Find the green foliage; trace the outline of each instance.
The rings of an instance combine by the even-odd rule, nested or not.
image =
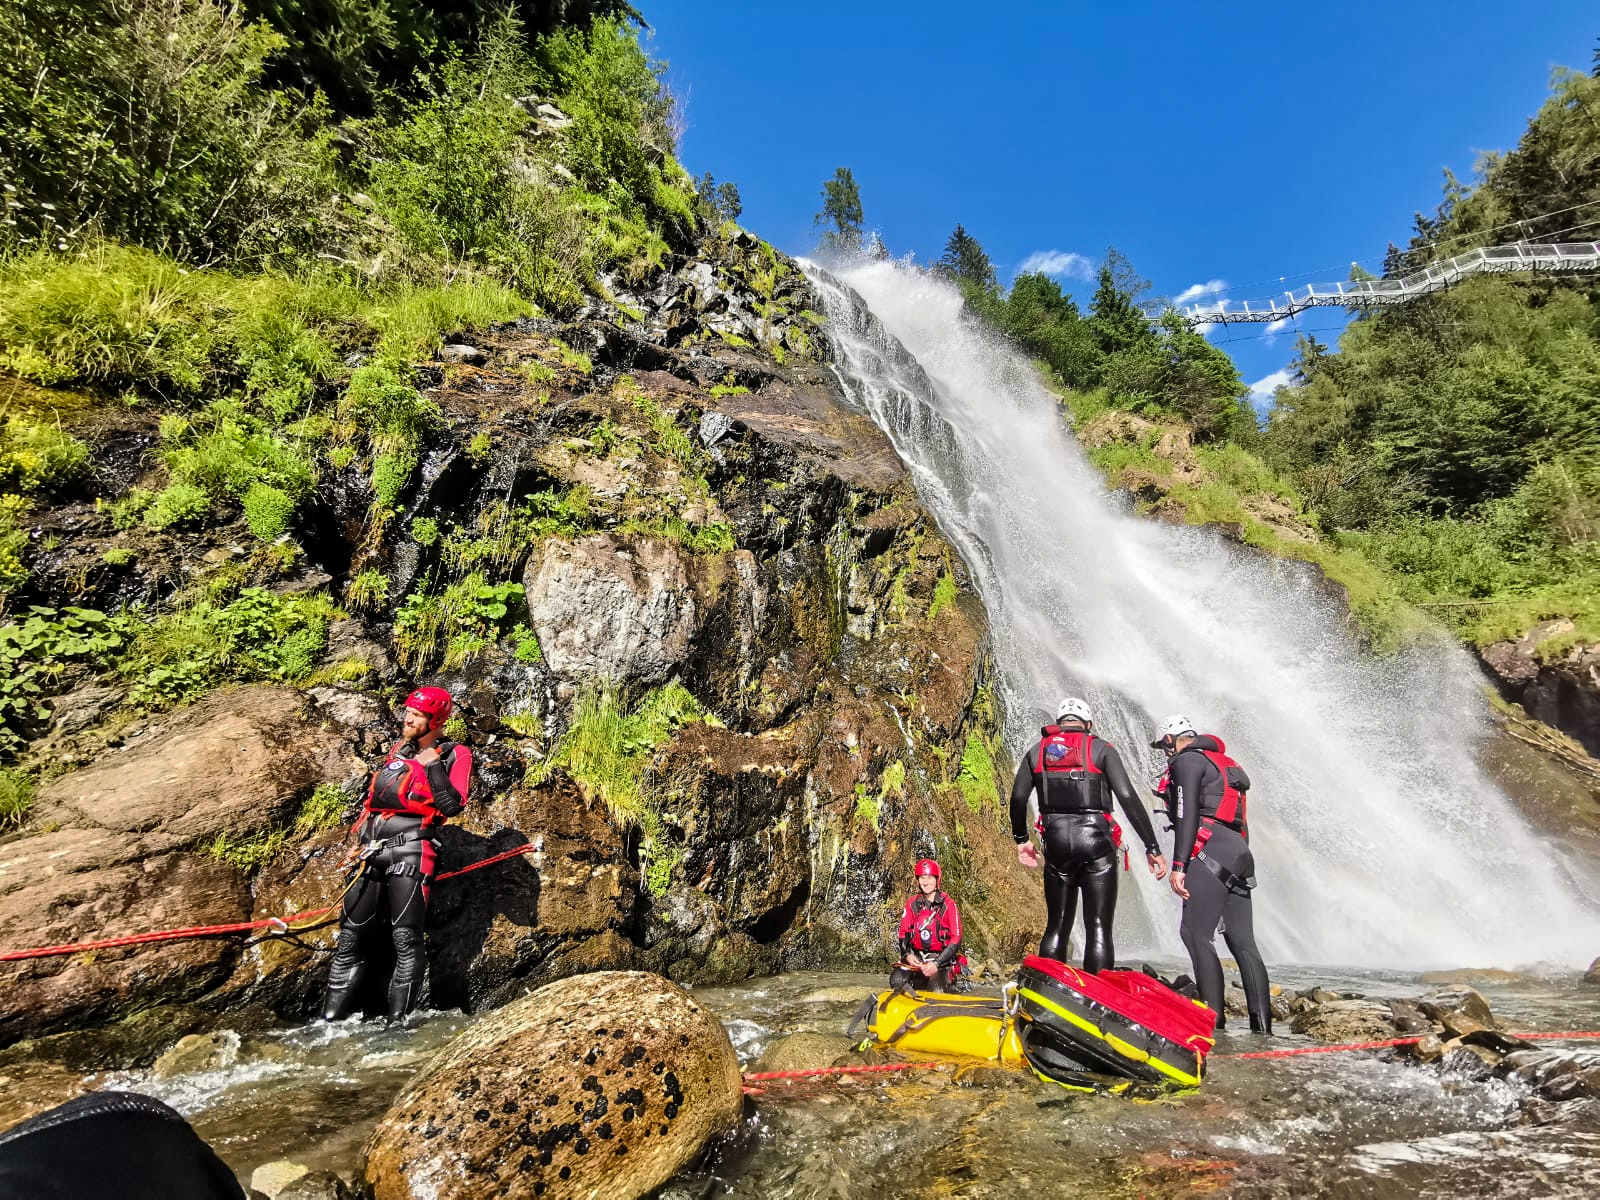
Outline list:
[[[0,756],[13,756],[23,746],[28,731],[51,713],[41,700],[45,684],[74,662],[96,665],[126,649],[135,624],[129,617],[111,617],[97,610],[70,608],[59,611],[34,607],[23,621],[0,625]]]
[[[975,730],[968,735],[962,754],[957,777],[957,783],[967,807],[973,814],[980,814],[987,804],[999,805],[994,755],[995,747],[987,737]]]
[[[420,545],[430,547],[438,542],[440,535],[439,525],[436,519],[429,517],[417,517],[411,523],[411,533],[414,540]]]
[[[90,462],[87,446],[52,423],[39,423],[13,415],[0,428],[0,487],[12,488],[22,492],[33,492],[46,488],[58,488],[77,481],[88,473]]]
[[[133,641],[116,665],[130,685],[130,697],[139,708],[157,709],[192,700],[226,681],[294,682],[308,674],[325,647],[327,626],[337,613],[325,596],[277,596],[260,588],[246,588],[229,604],[206,598],[133,627]]]
[[[292,825],[292,835],[296,841],[302,841],[320,831],[340,824],[342,815],[349,804],[349,800],[337,784],[324,783],[317,786],[302,805]]]
[[[980,243],[958,223],[946,243],[943,255],[934,263],[934,269],[952,280],[966,292],[993,293],[998,291],[998,282],[993,266]]]
[[[518,624],[511,632],[511,639],[514,645],[514,658],[519,662],[526,664],[533,664],[543,661],[542,648],[535,633],[525,625]]]
[[[728,180],[718,185],[709,171],[695,181],[698,210],[703,219],[715,228],[730,222],[736,222],[742,211],[742,201],[736,183]]]
[[[236,835],[227,831],[220,832],[203,847],[203,852],[210,857],[230,865],[247,874],[254,874],[289,846],[289,833],[282,828],[269,828],[247,835]]]
[[[351,609],[359,611],[377,611],[387,602],[391,582],[389,576],[369,567],[351,579],[345,590],[345,602]]]
[[[319,104],[259,86],[267,61],[286,47],[283,38],[219,0],[19,0],[0,9],[0,141],[0,178],[6,179],[5,229],[12,246],[66,248],[84,229],[166,250],[188,260],[255,259],[303,239],[313,226],[305,217],[321,194],[332,162]]]
[[[255,536],[263,540],[270,541],[282,536],[288,529],[296,507],[295,499],[278,488],[261,482],[251,486],[243,497],[242,506],[248,527]]]
[[[28,508],[26,497],[9,494],[0,494],[0,604],[28,578],[29,573],[22,555],[29,542],[27,531],[21,525]]]
[[[836,252],[852,251],[860,248],[862,241],[864,215],[859,188],[849,167],[838,167],[833,177],[823,182],[822,194],[823,208],[815,215],[814,224],[823,229],[822,244],[825,249]]]
[[[180,481],[170,485],[142,506],[144,524],[153,531],[161,531],[173,527],[198,526],[204,523],[210,513],[212,501],[205,490],[191,483]]]
[[[418,671],[431,662],[442,643],[445,649],[444,666],[453,667],[469,662],[504,633],[509,633],[525,610],[523,585],[516,583],[489,584],[483,574],[476,572],[434,594],[422,589],[409,594],[396,612],[393,639],[403,665]]]
[[[398,456],[414,450],[440,421],[439,409],[401,378],[404,365],[391,360],[368,362],[354,371],[340,404],[340,416],[367,429],[370,442],[379,456]]]
[[[927,616],[930,621],[937,617],[943,610],[952,606],[957,598],[957,589],[953,573],[946,569],[937,579]]]
[[[380,455],[373,462],[371,481],[378,504],[386,508],[396,507],[416,468],[418,458],[414,452],[399,451]]]
[[[11,832],[23,825],[34,802],[34,781],[21,771],[13,768],[0,768],[0,833]]]
[[[133,549],[126,547],[113,547],[103,551],[102,560],[106,565],[116,567],[127,565],[136,560],[137,554]]]

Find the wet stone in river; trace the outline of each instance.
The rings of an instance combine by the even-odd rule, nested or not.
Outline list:
[[[639,972],[607,972],[575,977],[539,990],[476,1023],[423,1069],[391,1108],[365,1149],[365,1174],[377,1200],[428,1196],[434,1200],[493,1194],[507,1197],[588,1195],[633,1196],[652,1192],[697,1155],[709,1137],[733,1127],[742,1106],[741,1077],[736,1057],[721,1025],[680,988],[663,978]]]

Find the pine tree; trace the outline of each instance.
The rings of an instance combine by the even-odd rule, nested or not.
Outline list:
[[[979,242],[958,223],[946,243],[943,256],[934,264],[935,270],[953,280],[965,291],[971,290],[991,294],[998,292],[999,285],[993,266]]]

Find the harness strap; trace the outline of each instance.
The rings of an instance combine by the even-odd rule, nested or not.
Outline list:
[[[1195,854],[1194,858],[1203,863],[1229,891],[1246,895],[1258,885],[1255,876],[1241,876],[1233,872],[1209,856],[1202,850]]]

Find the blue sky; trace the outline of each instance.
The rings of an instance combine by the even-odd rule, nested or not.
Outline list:
[[[1280,295],[1287,287],[1346,277],[1352,259],[1376,270],[1388,241],[1404,242],[1414,210],[1435,207],[1445,166],[1466,178],[1482,150],[1510,148],[1547,94],[1550,72],[1557,64],[1587,70],[1600,32],[1600,9],[1590,0],[1460,0],[1450,5],[1360,0],[1237,6],[1168,2],[844,3],[820,0],[800,5],[723,0],[638,0],[687,121],[679,153],[689,170],[735,181],[744,200],[743,224],[792,254],[811,248],[822,180],[849,165],[860,185],[867,220],[893,252],[931,261],[958,220],[981,241],[1005,281],[1032,256],[1045,255],[1083,301],[1093,289],[1082,277],[1115,244],[1164,296],[1224,285],[1230,304]],[[1231,326],[1211,333],[1236,359],[1247,383],[1269,380],[1291,357],[1294,329],[1266,337],[1259,326]],[[1338,311],[1314,310],[1298,317],[1299,327],[1335,337]]]

